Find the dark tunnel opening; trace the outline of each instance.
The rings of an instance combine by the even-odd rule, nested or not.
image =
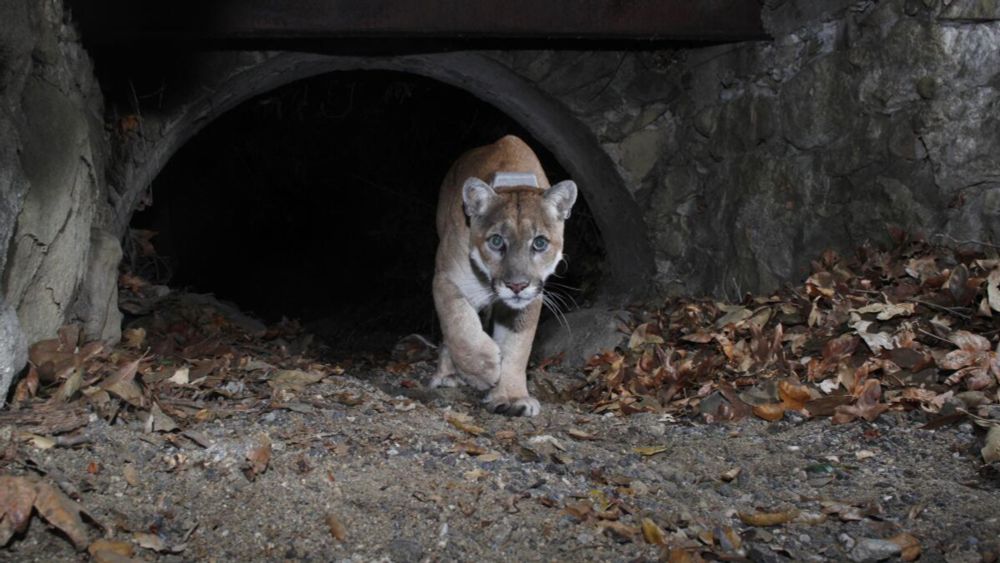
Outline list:
[[[214,294],[265,320],[298,319],[334,351],[387,351],[400,336],[414,332],[438,337],[430,288],[437,237],[434,224],[438,188],[450,164],[465,150],[492,142],[506,134],[519,135],[535,148],[552,183],[569,177],[552,155],[509,117],[465,91],[428,78],[389,71],[354,71],[331,73],[299,81],[247,101],[220,117],[182,147],[153,182],[151,201],[133,215],[131,228],[154,231],[155,257],[131,257],[138,274],[176,288]],[[602,277],[603,242],[583,195],[567,225],[566,247],[567,265],[560,269],[555,290],[583,305],[593,298]]]

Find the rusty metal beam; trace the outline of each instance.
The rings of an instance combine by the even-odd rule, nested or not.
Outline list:
[[[99,43],[258,40],[377,39],[533,39],[660,41],[731,41],[766,38],[761,22],[759,0],[224,0],[195,2],[180,0],[69,0],[73,18],[80,23],[87,41]]]

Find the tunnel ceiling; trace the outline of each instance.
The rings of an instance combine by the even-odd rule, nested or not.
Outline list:
[[[108,0],[97,2],[69,1],[85,35],[106,42],[164,40],[314,39],[339,37],[370,38],[406,37],[477,39],[490,38],[612,40],[730,41],[765,38],[760,16],[760,3],[756,0],[547,0],[505,0],[414,2],[410,0],[334,0],[323,2],[287,2],[283,0],[227,0],[213,3],[139,2],[132,0]]]

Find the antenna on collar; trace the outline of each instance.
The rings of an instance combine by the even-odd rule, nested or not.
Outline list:
[[[527,186],[538,188],[539,186],[537,177],[533,173],[511,172],[496,172],[491,185],[492,188]]]

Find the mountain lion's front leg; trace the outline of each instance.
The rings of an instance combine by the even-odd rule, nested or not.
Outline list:
[[[494,320],[493,338],[499,346],[501,354],[501,361],[499,381],[486,397],[484,401],[492,412],[501,413],[517,416],[536,416],[540,411],[539,402],[528,393],[526,382],[526,370],[542,304],[540,298],[520,311],[506,310],[498,310]]]
[[[443,275],[436,274],[433,283],[433,295],[444,338],[438,371],[431,384],[443,385],[447,379],[449,368],[453,367],[469,384],[480,390],[490,389],[495,386],[500,378],[501,354],[497,345],[483,329],[477,312],[457,287]]]

